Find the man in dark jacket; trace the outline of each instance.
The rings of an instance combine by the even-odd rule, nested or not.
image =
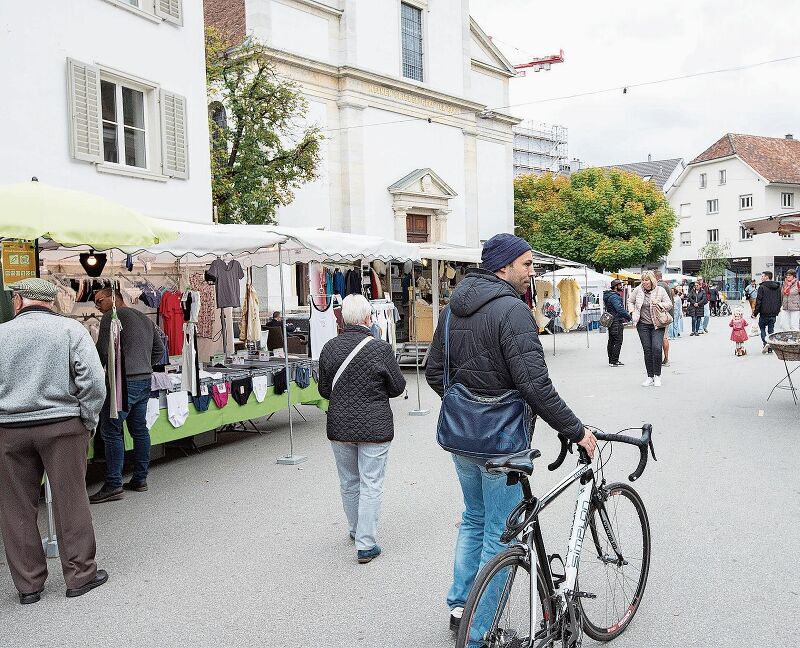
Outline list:
[[[781,287],[779,282],[772,280],[773,276],[771,271],[764,271],[761,276],[761,283],[758,288],[754,311],[754,316],[758,316],[758,323],[763,347],[762,353],[772,352],[772,350],[766,342],[767,335],[773,333],[777,316],[780,313],[782,301]]]
[[[540,416],[554,429],[593,455],[596,440],[559,396],[550,379],[532,313],[521,298],[534,274],[532,252],[529,244],[521,238],[505,233],[494,236],[485,243],[482,253],[482,269],[471,269],[453,292],[450,303],[450,381],[462,384],[475,394],[495,396],[517,389],[535,414]],[[447,598],[451,613],[450,628],[458,627],[465,602],[479,569],[504,547],[499,540],[509,513],[522,498],[520,485],[507,486],[505,476],[491,474],[478,462],[452,454],[465,505],[455,550],[453,582]],[[426,380],[439,395],[443,396],[445,308],[442,314],[431,345],[426,371]]]
[[[370,330],[371,306],[361,294],[345,296],[342,306],[342,316],[346,326],[342,333],[325,344],[320,355],[318,390],[330,402],[327,419],[327,435],[332,447],[340,480],[341,495],[351,538],[356,544],[358,563],[368,563],[382,552],[376,541],[377,525],[382,502],[383,483],[390,444],[394,437],[393,416],[388,399],[402,395],[406,382],[389,343],[373,338]]]
[[[609,366],[614,367],[619,367],[624,365],[619,360],[623,339],[624,326],[626,322],[631,321],[631,315],[626,311],[621,297],[619,293],[622,283],[619,279],[614,279],[611,284],[611,289],[604,291],[603,296],[604,309],[614,317],[608,329],[609,336],[607,348]]]

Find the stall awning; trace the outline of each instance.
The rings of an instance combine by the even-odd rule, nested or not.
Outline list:
[[[620,279],[627,280],[637,280],[635,281],[641,280],[641,274],[624,271],[620,271],[615,273],[609,273],[610,276]]]
[[[481,248],[470,248],[455,246],[450,246],[431,244],[415,244],[419,249],[420,257],[427,259],[445,261],[480,264],[482,251]]]
[[[586,282],[590,286],[597,286],[610,287],[613,277],[592,270],[580,268],[570,268],[557,269],[555,272],[546,272],[542,273],[541,278],[545,280],[551,280],[554,276],[556,280],[563,278],[573,278],[577,280],[582,287]]]
[[[800,212],[792,212],[790,213],[776,214],[760,218],[745,219],[740,221],[741,225],[752,234],[756,235],[779,232],[783,224],[785,226],[797,223],[800,218]]]

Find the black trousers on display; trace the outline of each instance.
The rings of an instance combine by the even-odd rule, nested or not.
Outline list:
[[[643,349],[644,359],[648,377],[661,376],[662,350],[665,328],[655,328],[652,324],[638,323],[637,329]]]
[[[607,349],[609,364],[613,364],[618,362],[623,341],[624,324],[623,320],[615,318],[610,325],[608,331],[608,340]]]

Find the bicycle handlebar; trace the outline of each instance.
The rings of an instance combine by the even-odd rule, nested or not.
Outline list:
[[[599,431],[593,432],[598,441],[618,442],[637,446],[640,450],[640,459],[636,470],[627,477],[631,482],[636,481],[643,473],[648,460],[648,449],[654,461],[657,461],[652,440],[652,424],[644,424],[642,428],[642,436],[638,438],[619,434],[607,434]],[[554,462],[548,465],[548,470],[553,471],[559,468],[565,459],[568,452],[572,453],[572,443],[559,433],[561,444],[560,453]],[[581,462],[590,463],[588,456],[581,446],[580,451]]]

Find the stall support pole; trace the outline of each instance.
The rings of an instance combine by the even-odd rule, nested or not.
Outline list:
[[[412,266],[412,299],[411,303],[412,311],[412,317],[414,321],[415,353],[416,377],[418,404],[417,408],[409,411],[409,416],[424,416],[430,413],[430,409],[422,409],[421,404],[420,377],[419,344],[418,324],[416,317],[416,291],[415,270]]]
[[[588,269],[586,265],[584,265],[585,275],[585,291],[587,307],[587,324],[586,328],[587,344],[587,348],[590,348],[589,327],[590,322],[588,318],[589,317],[588,286]]]
[[[556,269],[555,262],[553,259],[552,272],[553,298],[555,298],[556,282],[555,271]],[[552,329],[553,337],[553,356],[557,355],[556,354],[556,329],[555,320],[552,320],[553,330]]]
[[[45,554],[47,558],[55,558],[59,557],[59,551],[55,526],[52,499],[52,493],[47,473],[44,474],[45,496],[48,523],[47,530],[47,535],[42,538],[42,543]],[[34,251],[36,267],[36,277],[40,278],[39,249],[38,240],[34,240]]]
[[[289,426],[290,451],[288,455],[282,456],[277,459],[277,463],[283,465],[296,465],[307,460],[307,456],[294,455],[293,438],[293,410],[291,396],[291,377],[289,372],[288,349],[288,344],[286,319],[284,274],[281,244],[278,244],[279,276],[280,286],[284,361],[284,368],[286,373]]]

